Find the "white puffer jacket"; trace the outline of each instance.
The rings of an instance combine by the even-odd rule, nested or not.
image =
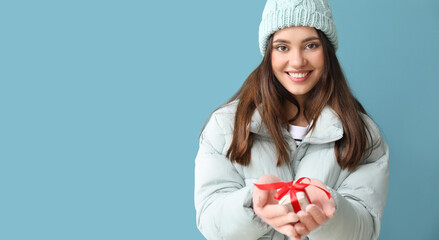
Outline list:
[[[377,239],[380,231],[381,219],[387,196],[389,171],[388,166],[389,154],[387,145],[380,135],[378,128],[369,117],[363,116],[373,136],[373,150],[371,155],[353,172],[342,170],[335,159],[334,148],[334,142],[343,136],[343,129],[336,113],[330,108],[326,106],[315,124],[314,130],[305,136],[300,146],[296,148],[295,142],[285,128],[284,136],[291,148],[291,163],[276,167],[277,157],[275,147],[267,130],[264,126],[257,109],[252,117],[251,130],[256,135],[251,154],[251,162],[249,166],[243,166],[233,163],[225,156],[232,140],[235,114],[237,102],[235,101],[223,107],[215,112],[201,135],[199,150],[196,158],[195,169],[195,196],[196,218],[197,225],[202,234],[208,239],[241,240],[264,239],[288,239],[262,221],[254,212],[252,208],[252,194],[255,182],[263,175],[272,174],[287,182],[303,177],[315,178],[326,184],[336,204],[336,210],[334,217],[308,235],[309,240],[363,240]]]

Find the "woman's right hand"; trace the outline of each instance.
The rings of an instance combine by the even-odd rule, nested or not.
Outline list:
[[[279,205],[278,200],[274,199],[274,195],[276,194],[276,190],[270,191],[261,190],[255,187],[253,193],[253,208],[255,213],[265,222],[273,227],[277,231],[283,234],[288,236],[291,240],[300,240],[301,238],[299,234],[295,231],[294,224],[299,221],[298,215],[293,212],[288,210],[287,206]],[[264,175],[258,180],[257,184],[264,184],[276,182],[281,182],[282,180],[277,177],[273,175]]]

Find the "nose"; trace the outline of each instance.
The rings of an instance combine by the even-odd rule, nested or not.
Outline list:
[[[299,69],[306,65],[307,63],[307,61],[301,49],[295,49],[290,51],[289,60],[289,64],[295,69]]]

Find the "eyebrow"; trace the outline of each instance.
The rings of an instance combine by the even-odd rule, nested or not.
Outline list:
[[[317,37],[314,36],[312,37],[307,38],[303,40],[302,39],[302,43],[303,43],[314,40],[321,40]],[[278,40],[273,41],[273,43],[290,43],[289,41],[281,39],[276,39]]]

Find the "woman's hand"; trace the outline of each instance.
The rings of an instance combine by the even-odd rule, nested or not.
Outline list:
[[[309,234],[313,230],[327,221],[328,219],[333,217],[335,210],[335,204],[332,198],[328,199],[327,194],[320,189],[314,186],[310,186],[306,188],[307,192],[312,204],[308,205],[305,210],[300,210],[297,214],[299,218],[300,222],[294,225],[295,231],[301,236],[305,236]],[[324,184],[318,180],[314,179],[311,179],[311,184],[315,185],[327,190]]]
[[[273,227],[277,231],[289,237],[293,240],[300,240],[302,234],[297,234],[294,224],[299,221],[298,215],[293,212],[289,211],[287,207],[282,205],[278,205],[278,200],[274,199],[274,195],[276,192],[276,190],[270,191],[261,190],[255,187],[253,194],[253,208],[256,214],[265,222]],[[271,175],[264,175],[258,180],[257,184],[264,184],[276,182],[281,182],[282,180],[275,176]]]

